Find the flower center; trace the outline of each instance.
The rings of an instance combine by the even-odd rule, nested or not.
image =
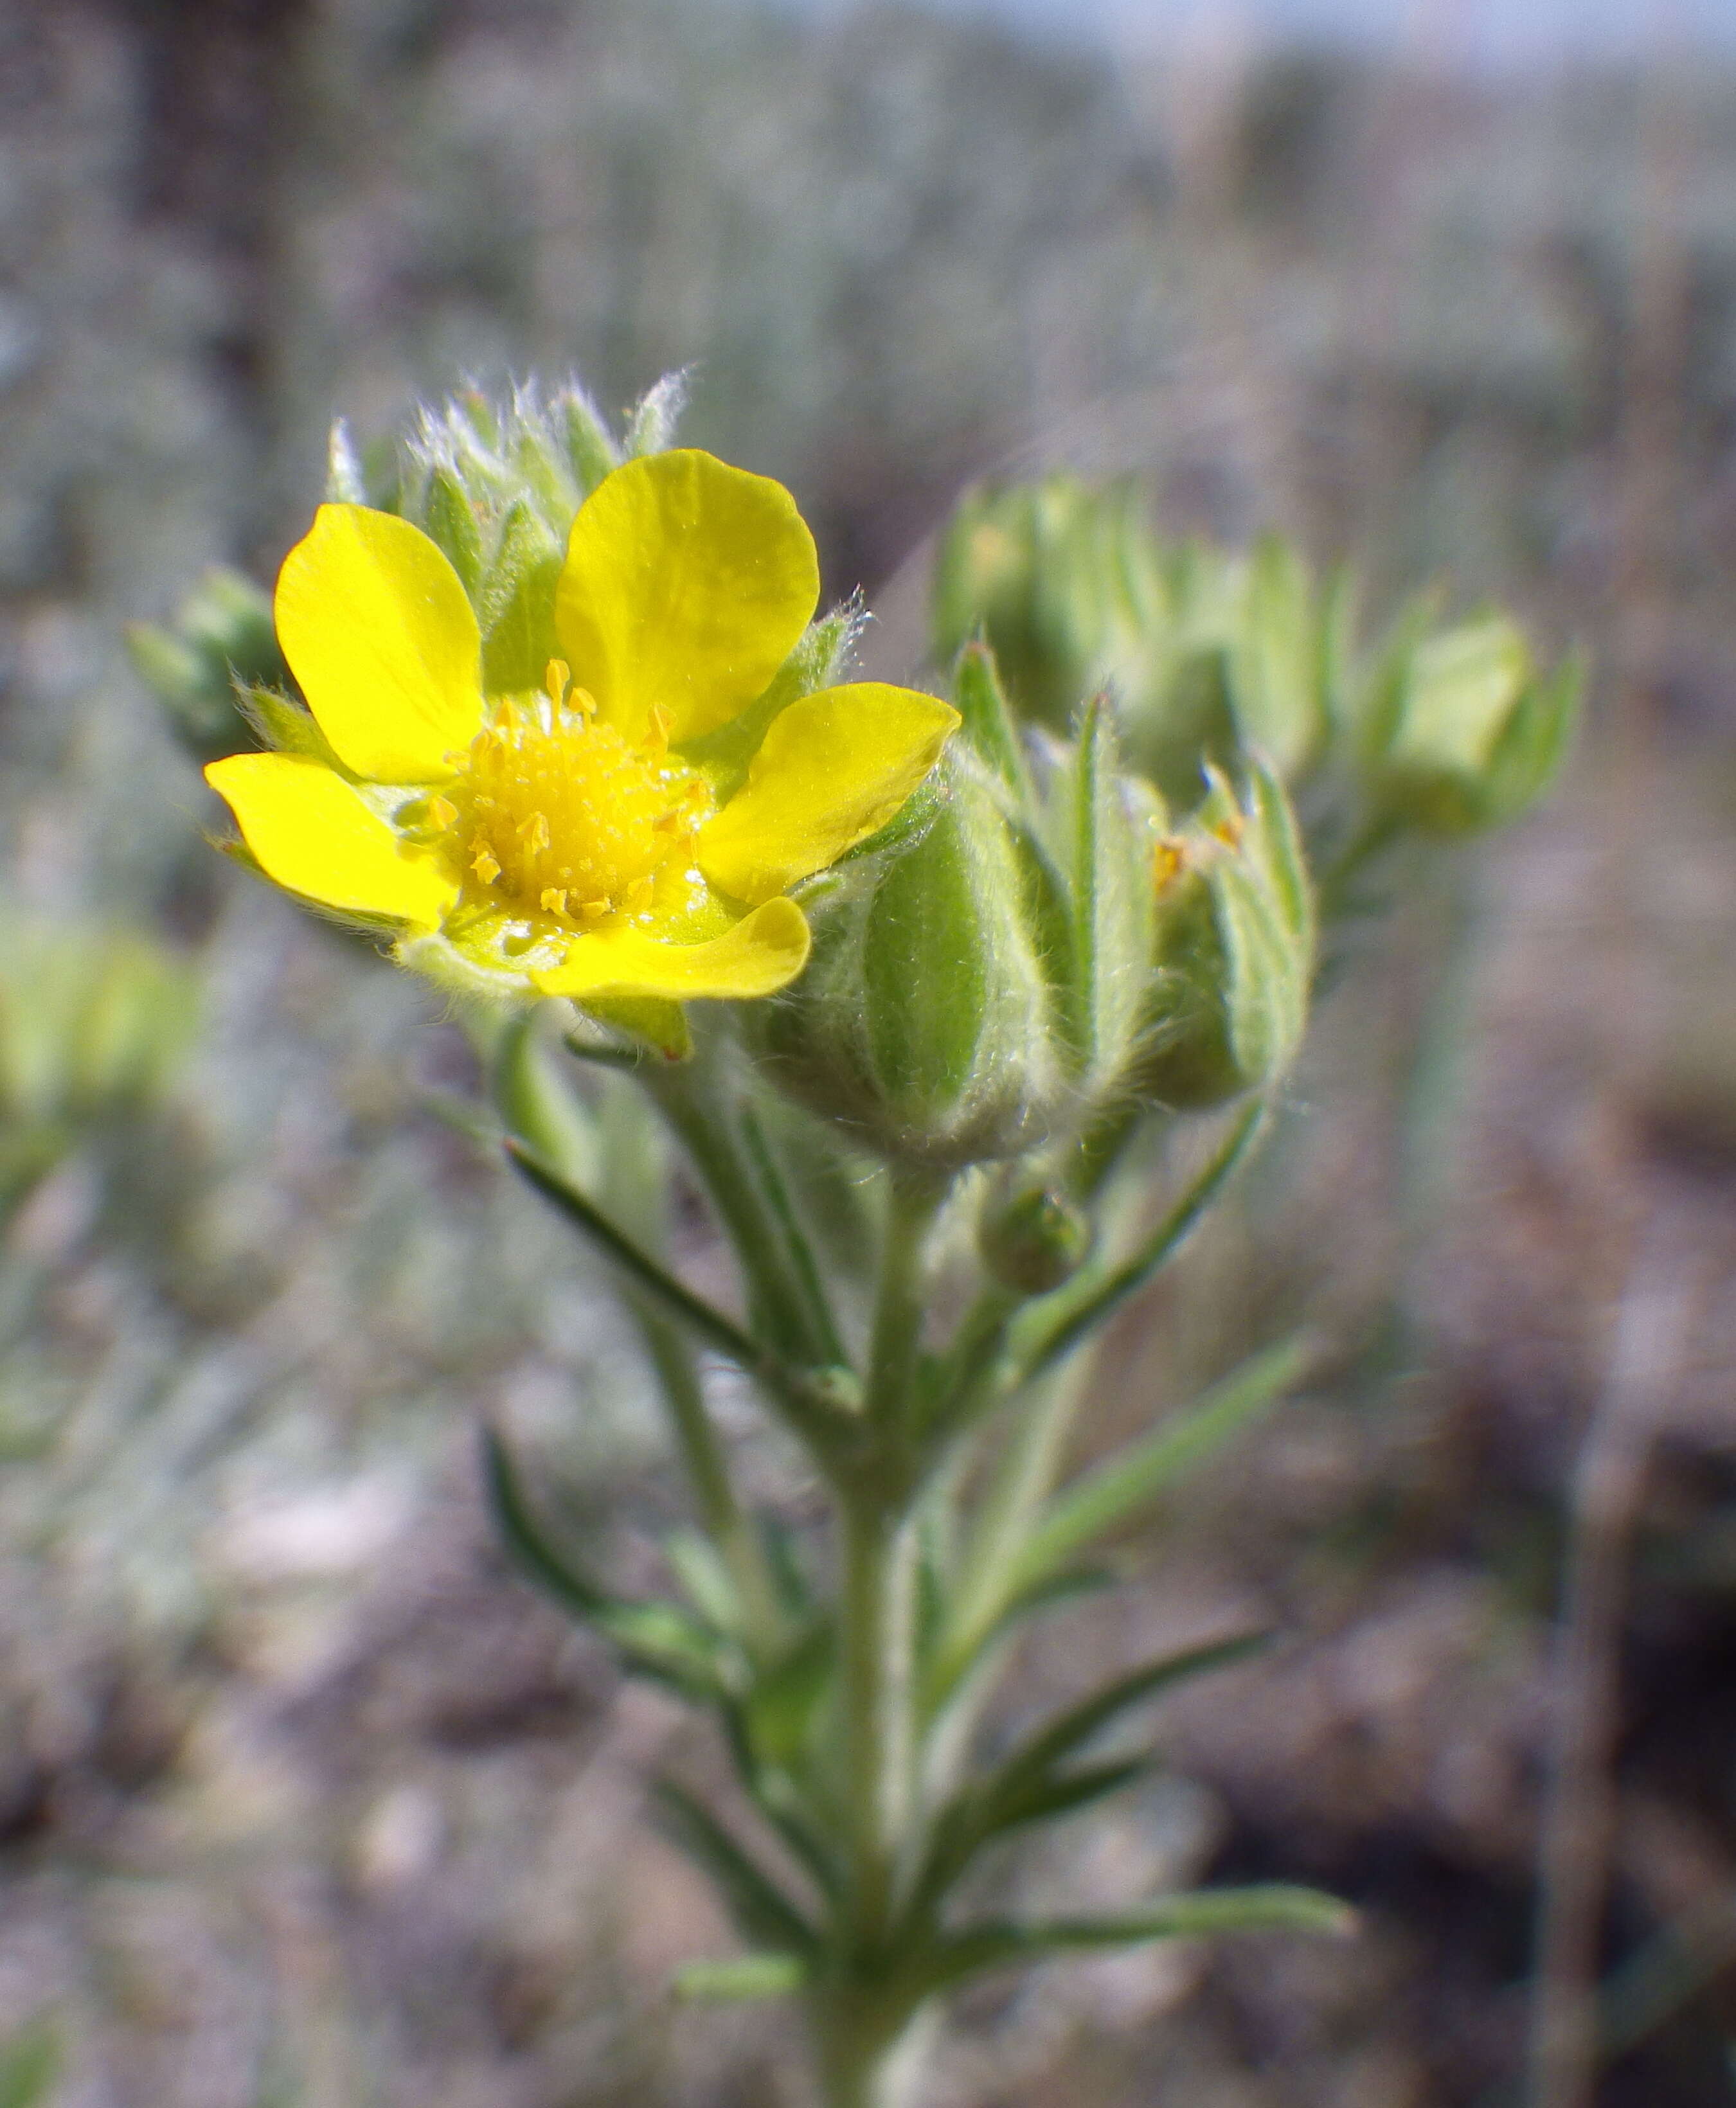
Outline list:
[[[547,696],[498,705],[493,721],[474,739],[455,781],[430,804],[430,813],[471,891],[519,913],[552,916],[588,926],[615,912],[642,917],[652,906],[660,876],[687,870],[693,835],[710,807],[702,783],[667,759],[667,725],[655,712],[651,735],[636,747],[595,717],[595,704],[583,691],[570,689],[566,667],[554,661],[548,669]]]

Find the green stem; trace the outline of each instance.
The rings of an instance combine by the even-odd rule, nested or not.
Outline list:
[[[791,1214],[780,1214],[776,1195],[768,1194],[743,1144],[715,1051],[701,1040],[688,1063],[647,1065],[640,1076],[688,1154],[730,1241],[744,1277],[756,1329],[764,1329],[782,1352],[812,1367],[827,1366],[837,1359],[836,1329],[820,1296],[818,1272],[809,1254],[795,1249],[801,1233]]]
[[[912,2108],[918,2099],[922,2065],[932,2030],[925,2016],[911,2016],[903,2006],[888,2011],[877,1998],[832,1995],[816,2002],[811,2012],[824,2108]]]
[[[854,1978],[869,1975],[881,1960],[895,1911],[899,1862],[908,1830],[913,1778],[913,1641],[917,1534],[911,1517],[871,1490],[843,1502],[841,1516],[840,1632],[848,1855],[850,1867],[847,1974]]]
[[[926,1263],[928,1238],[948,1190],[948,1181],[895,1171],[892,1177],[878,1287],[869,1347],[866,1408],[873,1424],[905,1435],[915,1372],[918,1364],[925,1314]]]
[[[728,1571],[740,1601],[751,1653],[769,1656],[784,1636],[787,1621],[758,1534],[737,1499],[724,1449],[706,1406],[699,1373],[687,1344],[670,1326],[635,1298],[635,1314],[656,1373],[700,1519]]]

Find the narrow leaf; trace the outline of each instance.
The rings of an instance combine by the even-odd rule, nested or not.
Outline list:
[[[1028,1381],[1066,1356],[1145,1284],[1171,1259],[1251,1152],[1265,1127],[1268,1108],[1265,1100],[1257,1100],[1240,1113],[1223,1142],[1169,1212],[1125,1260],[1116,1266],[1086,1268],[1063,1289],[1034,1308],[1014,1338],[1012,1357],[1018,1371],[1015,1385]]]
[[[503,1543],[522,1571],[557,1603],[611,1642],[629,1670],[671,1686],[690,1697],[715,1701],[727,1689],[724,1653],[711,1634],[675,1606],[661,1602],[638,1602],[612,1597],[550,1543],[530,1511],[509,1453],[498,1433],[489,1429],[484,1435],[485,1480],[491,1513]]]
[[[1267,1645],[1268,1635],[1256,1633],[1203,1644],[1154,1659],[1115,1680],[1071,1708],[1026,1741],[1005,1760],[998,1774],[1011,1790],[1024,1779],[1048,1774],[1131,1708],[1189,1678],[1246,1660]]]
[[[1304,1370],[1314,1350],[1310,1341],[1297,1338],[1251,1358],[1191,1406],[1169,1417],[1153,1431],[1057,1493],[1030,1535],[1012,1572],[1013,1588],[1026,1589],[1057,1571],[1106,1533],[1131,1520],[1180,1477],[1201,1463],[1259,1414],[1274,1405]]]
[[[1125,1914],[1017,1924],[990,1924],[972,1928],[943,1943],[921,1966],[923,1989],[928,1993],[949,1987],[988,1969],[1045,1959],[1057,1953],[1134,1946],[1161,1940],[1274,1931],[1345,1936],[1355,1929],[1356,1915],[1347,1904],[1320,1891],[1283,1884],[1234,1889],[1206,1890],[1164,1898]]]
[[[755,1946],[796,1957],[810,1957],[817,1949],[816,1937],[802,1913],[707,1808],[672,1781],[664,1780],[655,1788],[658,1823],[666,1836],[711,1876],[742,1936]]]
[[[675,1997],[685,2002],[715,2003],[743,2002],[786,1996],[799,1991],[806,1981],[807,1971],[795,1956],[776,1953],[752,1955],[728,1961],[701,1962],[688,1964],[678,1972],[671,1986]]]

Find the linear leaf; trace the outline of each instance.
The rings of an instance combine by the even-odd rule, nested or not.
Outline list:
[[[665,1835],[712,1876],[742,1936],[755,1946],[806,1960],[817,1952],[817,1939],[802,1912],[704,1804],[671,1781],[660,1781],[655,1789],[657,1817]]]
[[[1268,1106],[1264,1099],[1255,1101],[1238,1116],[1225,1139],[1175,1205],[1129,1257],[1118,1265],[1084,1268],[1066,1288],[1034,1306],[1014,1334],[1012,1358],[1017,1369],[1016,1384],[1026,1382],[1068,1354],[1145,1284],[1174,1256],[1251,1151],[1265,1128]]]
[[[692,2002],[742,2002],[789,1995],[801,1989],[808,1973],[798,1958],[787,1953],[757,1953],[733,1960],[700,1962],[688,1964],[676,1973],[672,1988],[677,1998]]]
[[[915,1889],[921,1907],[931,1906],[955,1882],[984,1847],[1009,1830],[1059,1816],[1120,1787],[1149,1768],[1153,1759],[1143,1756],[1063,1772],[1059,1768],[1123,1714],[1183,1680],[1242,1660],[1265,1644],[1265,1635],[1243,1635],[1175,1652],[1143,1664],[1066,1709],[1015,1748],[986,1777],[965,1787],[941,1812],[933,1825],[933,1841]]]
[[[625,1668],[673,1687],[689,1696],[715,1701],[726,1691],[725,1657],[715,1637],[674,1605],[661,1602],[636,1602],[612,1596],[552,1545],[531,1513],[506,1445],[494,1430],[484,1434],[485,1480],[489,1504],[502,1541],[522,1571],[562,1607],[598,1631],[615,1648]]]
[[[1207,1673],[1247,1658],[1267,1644],[1267,1634],[1252,1633],[1200,1645],[1154,1659],[1117,1678],[1069,1709],[1022,1744],[1003,1763],[996,1774],[1012,1790],[1025,1779],[1048,1773],[1130,1708],[1193,1676]]]
[[[1060,1569],[1091,1543],[1147,1507],[1173,1482],[1201,1463],[1258,1414],[1274,1405],[1304,1369],[1313,1350],[1310,1341],[1297,1338],[1252,1357],[1191,1406],[1168,1417],[1157,1429],[1057,1493],[1030,1536],[1012,1573],[1015,1588],[1027,1589]]]
[[[1317,1890],[1284,1884],[1202,1890],[1160,1899],[1124,1914],[1031,1922],[986,1924],[963,1931],[940,1944],[920,1965],[923,1990],[929,1994],[991,1968],[1039,1961],[1058,1953],[1134,1946],[1165,1939],[1206,1938],[1256,1932],[1284,1931],[1344,1937],[1355,1928],[1356,1913],[1342,1901]]]

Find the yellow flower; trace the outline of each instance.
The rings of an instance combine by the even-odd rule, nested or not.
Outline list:
[[[313,714],[304,752],[246,753],[212,763],[206,777],[231,806],[252,858],[279,885],[330,911],[392,930],[399,959],[448,980],[513,995],[674,999],[766,996],[800,972],[810,944],[805,919],[787,891],[886,825],[922,781],[959,718],[934,696],[875,682],[836,687],[783,703],[768,691],[814,615],[819,583],[813,541],[787,490],[692,449],[635,459],[607,475],[576,514],[555,601],[560,648],[540,693],[485,695],[478,623],[458,575],[435,543],[404,519],[352,505],[327,505],[282,566],[274,602],[278,638]]]

